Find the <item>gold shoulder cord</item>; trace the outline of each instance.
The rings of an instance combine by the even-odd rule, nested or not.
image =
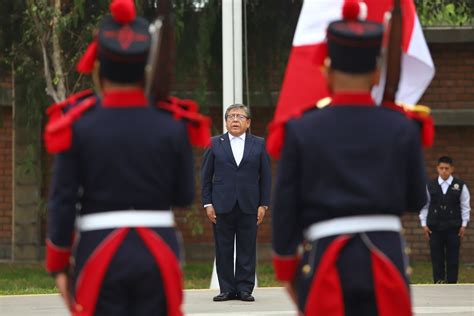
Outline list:
[[[431,113],[431,109],[427,106],[419,104],[415,105],[408,104],[402,103],[396,103],[401,106],[402,106],[405,111],[407,112],[411,112],[419,114],[425,116],[429,116]]]

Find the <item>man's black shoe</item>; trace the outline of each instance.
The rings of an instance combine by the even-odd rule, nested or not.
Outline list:
[[[226,301],[235,299],[235,297],[236,297],[234,293],[227,292],[223,292],[213,298],[213,301],[219,302],[220,301]]]
[[[245,291],[241,291],[240,293],[239,291],[238,298],[242,301],[251,302],[255,301],[255,299],[251,294],[251,293]]]

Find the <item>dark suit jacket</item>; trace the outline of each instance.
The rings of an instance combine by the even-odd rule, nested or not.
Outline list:
[[[250,214],[257,213],[258,206],[265,205],[269,205],[270,201],[271,183],[271,171],[269,158],[265,148],[265,142],[263,138],[248,134],[246,136],[243,157],[239,166],[236,164],[231,147],[228,133],[213,137],[211,146],[204,154],[201,173],[202,201],[203,205],[212,204],[217,214],[231,212],[237,201],[242,212]]]

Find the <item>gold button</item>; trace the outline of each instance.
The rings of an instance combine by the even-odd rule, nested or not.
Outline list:
[[[312,250],[312,244],[309,243],[305,244],[305,248],[304,246],[305,251],[309,251],[308,252]]]
[[[302,269],[303,273],[305,274],[309,274],[311,271],[311,266],[308,264],[307,264],[303,266]]]
[[[413,270],[411,266],[408,266],[406,269],[406,273],[409,277],[410,276],[413,274]]]
[[[331,103],[332,102],[332,98],[330,97],[327,97],[323,98],[318,101],[317,100],[316,107],[320,109],[321,109],[325,107]]]
[[[405,247],[405,249],[404,250],[406,255],[410,255],[412,252],[410,247]]]
[[[78,304],[77,305],[76,303],[75,308],[77,312],[82,312],[84,309],[82,305]]]

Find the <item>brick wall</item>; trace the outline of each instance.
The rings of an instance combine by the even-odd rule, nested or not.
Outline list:
[[[11,254],[12,232],[12,115],[10,107],[0,107],[0,259],[9,259]]]
[[[436,76],[420,102],[428,105],[434,109],[474,109],[474,43],[461,43],[459,44],[430,44],[430,48],[436,68]],[[454,160],[455,167],[454,176],[464,179],[470,189],[471,196],[474,196],[474,126],[454,126],[452,127],[437,127],[434,146],[425,150],[426,171],[429,178],[437,177],[436,168],[438,158],[443,155],[450,155]],[[412,259],[418,259],[429,260],[429,253],[428,244],[423,235],[416,215],[410,215],[403,217],[406,229],[406,238],[412,250]],[[461,262],[474,262],[474,229],[471,223],[462,243],[461,252]],[[471,208],[474,204],[471,197]],[[473,215],[471,210],[471,219]]]
[[[464,43],[460,44],[431,44],[430,47],[437,71],[435,78],[420,103],[426,104],[435,109],[474,109],[474,43]],[[441,155],[451,155],[455,161],[455,175],[466,181],[471,188],[471,195],[474,195],[474,126],[457,126],[453,127],[436,127],[436,139],[433,148],[425,150],[426,170],[430,178],[436,176],[436,159]],[[213,242],[212,229],[201,205],[200,200],[199,174],[203,150],[195,148],[196,192],[195,201],[192,208],[175,210],[179,229],[181,230],[188,254],[188,258],[208,258],[212,256]],[[428,244],[424,239],[416,214],[404,216],[405,235],[412,252],[412,258],[419,260],[429,260]],[[252,104],[253,119],[252,124],[252,133],[259,136],[266,136],[267,131],[266,127],[273,116],[274,104]],[[11,227],[4,226],[11,222],[11,198],[7,210],[1,209],[1,205],[7,205],[0,199],[0,248],[3,242],[10,243]],[[271,237],[270,224],[270,217],[264,223],[259,229],[258,238],[259,245],[263,250],[259,258],[268,258]],[[474,229],[470,226],[462,244],[461,257],[462,262],[474,262]],[[208,104],[208,109],[213,120],[213,131],[221,131],[222,110],[219,104]],[[49,180],[46,171],[46,187],[43,193],[46,198]],[[4,146],[0,137],[0,158],[5,157],[1,150]],[[275,172],[277,162],[272,160],[272,167]],[[202,229],[202,234],[196,234],[191,231]],[[4,196],[4,190],[0,190],[0,196]],[[272,82],[281,80],[275,77]],[[0,169],[4,162],[0,160]],[[11,187],[5,191],[12,192]]]
[[[429,106],[434,109],[474,109],[474,43],[452,43],[450,44],[430,44],[429,46],[436,68],[436,75],[429,88],[420,102]]]
[[[429,105],[432,109],[474,109],[474,43],[464,43],[460,44],[431,44],[430,48],[436,68],[436,76],[420,103]],[[454,126],[456,127],[436,127],[436,134],[435,143],[432,148],[425,150],[426,171],[430,179],[436,176],[436,159],[442,155],[451,155],[455,161],[455,175],[466,181],[471,188],[470,192],[474,197],[474,127]],[[184,241],[189,251],[194,252],[196,248],[200,253],[203,248],[197,246],[201,244],[213,245],[212,229],[199,202],[200,189],[197,185],[195,209],[197,215],[195,219],[204,229],[204,233],[200,235],[192,235],[184,218],[186,211],[179,212],[178,217],[180,222],[179,227],[183,233]],[[412,253],[411,258],[418,260],[429,260],[429,253],[428,244],[423,235],[419,222],[417,213],[403,216],[405,231],[405,236]],[[272,104],[257,104],[251,108],[253,116],[252,127],[252,133],[259,136],[266,136],[267,132],[266,128],[272,117],[274,109]],[[474,262],[474,230],[471,225],[468,229],[461,248],[461,262]],[[271,240],[270,222],[269,217],[259,229],[258,241],[266,251]],[[220,107],[210,107],[211,113],[216,130],[221,130],[221,123],[222,111]],[[203,151],[196,151],[196,174],[199,178],[199,167]],[[272,166],[275,174],[277,161],[272,161]],[[262,257],[268,257],[268,251]]]

